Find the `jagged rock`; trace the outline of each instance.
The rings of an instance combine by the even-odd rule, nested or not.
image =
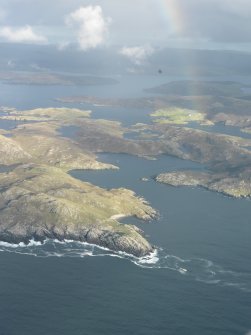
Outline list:
[[[142,236],[142,232],[134,226],[120,223],[111,217],[118,215],[133,216],[147,220],[155,215],[155,211],[141,198],[137,198],[132,191],[124,189],[105,190],[87,183],[76,180],[60,169],[31,164],[16,167],[12,172],[0,174],[0,240],[13,243],[26,242],[33,238],[42,241],[48,238],[63,240],[68,239],[79,241],[84,241],[108,248],[115,251],[123,251],[138,256],[149,254],[153,249],[149,242]]]

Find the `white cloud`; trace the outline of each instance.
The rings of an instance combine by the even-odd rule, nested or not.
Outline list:
[[[100,6],[88,6],[86,7],[81,7],[77,10],[71,13],[66,19],[66,23],[71,26],[75,26],[76,28],[77,38],[79,45],[82,50],[86,50],[96,48],[104,43],[108,32],[108,27],[112,19],[104,17],[102,9]]]
[[[10,68],[15,68],[16,64],[14,60],[10,59],[9,59],[7,63],[7,66]]]
[[[10,27],[6,27],[0,28],[0,37],[1,37],[10,42],[17,43],[43,43],[47,41],[47,39],[43,36],[35,33],[31,27],[32,26],[27,25],[23,27],[21,27],[18,29],[14,29]]]
[[[70,42],[64,41],[57,44],[57,46],[58,50],[61,51],[65,50],[66,49],[70,46]]]
[[[139,65],[140,65],[146,61],[148,57],[152,55],[154,53],[154,49],[150,46],[148,45],[144,45],[146,46],[125,47],[124,47],[118,52],[122,55],[130,59],[134,64]]]

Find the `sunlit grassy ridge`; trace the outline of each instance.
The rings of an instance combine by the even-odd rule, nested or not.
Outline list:
[[[51,120],[58,121],[66,121],[85,118],[90,116],[91,112],[73,108],[38,108],[36,109],[24,111],[18,111],[14,110],[9,112],[8,115],[0,117],[3,119],[22,121],[53,121]]]
[[[206,114],[194,110],[183,108],[174,107],[170,107],[168,108],[158,110],[153,113],[150,114],[153,119],[154,123],[173,124],[182,125],[187,124],[191,122],[196,122],[202,124],[213,124],[206,119]]]
[[[75,125],[81,125],[82,121],[88,120],[90,112],[77,109],[63,108],[40,108],[38,109],[23,111],[10,110],[7,115],[1,116],[0,119],[9,120],[25,121],[27,123],[19,125],[11,131],[11,139],[2,135],[0,145],[0,151],[4,153],[0,158],[0,164],[32,163],[41,164],[46,164],[59,167],[66,171],[73,169],[97,169],[116,168],[110,164],[105,164],[97,161],[94,154],[85,150],[79,146],[71,139],[60,136],[60,129],[62,126]]]

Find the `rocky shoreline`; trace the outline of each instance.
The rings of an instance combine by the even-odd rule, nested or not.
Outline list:
[[[175,186],[199,186],[237,198],[251,196],[251,153],[248,149],[251,145],[251,141],[237,137],[211,133],[190,128],[172,126],[164,124],[145,125],[139,124],[129,129],[114,121],[90,119],[90,112],[77,109],[59,108],[40,108],[33,110],[19,112],[11,109],[4,112],[0,119],[26,122],[9,131],[0,131],[0,164],[5,166],[0,175],[0,240],[11,243],[28,243],[32,238],[39,241],[47,239],[70,240],[92,243],[116,251],[122,251],[138,257],[148,255],[153,251],[153,247],[138,228],[132,225],[123,224],[118,221],[121,215],[128,217],[133,216],[145,220],[149,220],[157,215],[155,210],[143,199],[137,197],[134,192],[123,188],[107,190],[71,177],[67,172],[77,169],[89,170],[116,169],[116,166],[97,161],[96,153],[105,152],[125,153],[145,157],[167,154],[204,164],[203,170],[197,171],[168,172],[157,176],[156,181]],[[123,135],[133,129],[140,134],[148,133],[159,134],[158,140],[128,140]],[[78,126],[79,130],[74,139],[62,136],[60,129],[68,126]]]
[[[142,239],[138,241],[131,237],[109,231],[105,231],[98,228],[92,228],[88,230],[84,230],[80,233],[64,234],[49,232],[43,235],[34,234],[23,236],[19,236],[14,234],[4,233],[0,233],[0,241],[15,245],[22,243],[29,245],[30,241],[41,242],[42,245],[47,239],[63,242],[67,241],[84,242],[106,248],[112,251],[117,252],[124,252],[133,256],[138,257],[142,257],[150,255],[155,250],[154,247],[143,238],[143,232],[139,232],[139,234],[142,234]],[[136,231],[137,231],[137,227],[130,226]]]
[[[77,180],[58,168],[31,164],[18,166],[11,171],[0,173],[0,241],[17,244],[21,242],[28,244],[30,240],[41,241],[48,239],[56,239],[60,241],[71,240],[90,243],[116,251],[122,251],[137,257],[148,255],[153,251],[153,247],[145,238],[142,231],[133,225],[123,224],[118,221],[122,213],[127,217],[134,216],[144,220],[150,220],[157,214],[144,200],[136,196],[132,191],[125,189],[116,189],[106,190],[85,182]]]
[[[228,175],[205,173],[201,172],[187,171],[170,172],[160,174],[154,179],[158,182],[170,185],[176,187],[183,186],[198,187],[202,187],[208,190],[217,192],[222,194],[228,196],[236,198],[249,198],[251,194],[251,184],[250,180],[246,179],[242,179],[232,176]]]
[[[60,132],[61,126],[79,125],[84,129],[91,127],[92,134],[99,137],[104,131],[108,132],[117,139],[122,136],[123,131],[117,123],[111,121],[97,120],[88,120],[90,112],[77,109],[57,108],[39,109],[20,112],[12,109],[3,114],[0,119],[16,120],[25,121],[25,125],[21,124],[8,132],[7,137],[5,132],[0,133],[0,165],[4,166],[0,172],[0,240],[16,244],[22,242],[28,244],[31,239],[42,242],[47,239],[56,239],[60,241],[71,240],[90,243],[116,251],[121,251],[138,257],[149,255],[154,249],[143,235],[143,232],[133,225],[123,224],[118,221],[122,214],[126,217],[134,216],[144,220],[150,220],[157,214],[144,199],[138,197],[133,191],[122,188],[107,190],[71,177],[67,172],[77,169],[91,170],[110,169],[118,169],[114,166],[97,161],[96,152],[80,145],[77,141],[61,136]],[[102,138],[97,142],[102,143]]]

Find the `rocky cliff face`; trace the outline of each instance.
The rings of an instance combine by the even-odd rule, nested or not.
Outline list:
[[[130,216],[136,216],[143,219],[150,219],[155,215],[155,211],[141,199],[137,198],[133,192],[125,189],[105,190],[87,183],[76,180],[58,168],[29,164],[18,167],[8,173],[0,173],[0,240],[12,243],[27,242],[33,238],[42,241],[47,238],[56,238],[60,240],[69,239],[93,243],[117,251],[123,251],[138,256],[149,254],[153,249],[137,228],[132,225],[120,224],[114,217],[119,215]]]

